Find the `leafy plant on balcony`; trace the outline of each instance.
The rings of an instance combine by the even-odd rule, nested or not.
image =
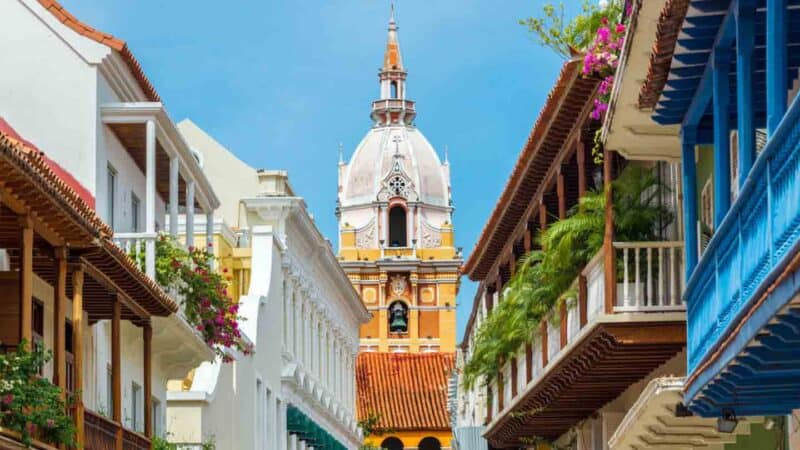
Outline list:
[[[513,357],[539,328],[539,323],[548,317],[557,305],[574,294],[570,288],[584,266],[596,255],[603,245],[605,221],[605,196],[603,192],[591,191],[584,195],[576,206],[569,211],[567,218],[552,223],[537,239],[540,249],[532,251],[520,259],[514,275],[509,281],[501,294],[503,299],[492,311],[476,332],[473,351],[465,365],[463,374],[465,387],[471,388],[481,379],[485,385],[493,381],[503,362]],[[659,228],[672,221],[670,211],[658,201],[663,186],[659,183],[655,170],[629,165],[613,183],[614,221],[616,241],[641,241],[654,240],[659,234]]]
[[[239,328],[239,321],[244,320],[238,313],[239,305],[233,301],[227,290],[229,277],[225,268],[222,274],[212,269],[213,255],[210,251],[189,246],[188,250],[183,249],[170,235],[160,235],[157,241],[156,250],[156,279],[163,287],[176,289],[181,295],[184,312],[187,320],[203,337],[206,342],[214,348],[216,353],[224,362],[230,362],[231,358],[227,350],[233,349],[249,355],[252,349],[243,337]]]
[[[622,0],[614,0],[597,4],[588,0],[583,0],[581,13],[570,19],[566,19],[565,5],[562,1],[557,5],[550,3],[543,4],[541,16],[528,18],[518,21],[522,25],[527,27],[539,44],[552,50],[565,59],[570,59],[590,46],[594,39],[597,31],[602,25],[602,19],[606,17],[616,17],[622,14]]]
[[[28,343],[23,340],[19,345],[17,351],[0,355],[0,426],[18,433],[24,445],[30,446],[34,438],[56,445],[73,446],[77,430],[67,412],[68,401],[60,388],[39,375],[43,366],[51,357],[51,352],[45,350],[39,345],[34,345],[32,350],[28,350]]]

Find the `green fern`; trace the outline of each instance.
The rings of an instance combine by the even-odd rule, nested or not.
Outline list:
[[[570,209],[567,218],[551,223],[546,231],[535,237],[542,250],[533,250],[518,261],[514,276],[509,280],[501,294],[503,298],[477,330],[473,352],[464,368],[464,385],[471,389],[479,380],[486,384],[491,383],[504,361],[512,358],[533,335],[539,332],[539,323],[550,314],[555,306],[574,295],[572,285],[581,270],[602,247],[605,227],[605,192],[589,191],[581,198],[578,205]],[[656,239],[664,226],[672,221],[672,215],[658,200],[666,188],[659,183],[655,170],[632,165],[625,168],[613,183],[614,221],[616,239],[623,241],[643,241]]]

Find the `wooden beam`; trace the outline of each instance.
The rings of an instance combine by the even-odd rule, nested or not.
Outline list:
[[[53,246],[63,246],[65,241],[61,235],[48,226],[32,212],[28,206],[16,196],[12,190],[7,187],[5,183],[0,182],[0,198],[2,198],[2,204],[6,206],[20,216],[26,216],[35,232]]]
[[[20,217],[22,247],[21,248],[20,277],[20,341],[24,340],[30,348],[32,341],[32,304],[33,298],[32,294],[33,272],[33,252],[34,230],[30,215]]]
[[[55,252],[56,256],[56,282],[54,300],[54,318],[53,329],[54,337],[53,341],[54,355],[53,360],[54,364],[53,377],[53,384],[61,388],[63,394],[66,392],[66,344],[65,340],[66,314],[66,309],[67,305],[66,298],[67,270],[67,249],[64,247],[58,247]]]
[[[147,310],[136,302],[128,295],[126,290],[122,288],[118,285],[104,272],[93,265],[82,257],[81,262],[87,275],[88,275],[109,291],[116,293],[117,299],[121,302],[137,316],[144,320],[149,319],[151,316]]]
[[[112,391],[113,398],[112,403],[112,419],[119,425],[116,438],[116,450],[123,450],[122,431],[122,408],[121,375],[121,312],[122,306],[121,302],[116,294],[112,294],[113,309],[112,322]]]
[[[613,246],[614,232],[613,197],[612,184],[613,172],[612,174],[614,152],[607,149],[604,152],[603,170],[604,176],[604,191],[606,204],[605,211],[604,245],[603,243],[604,256],[605,312],[611,313],[616,302],[616,276],[615,253]]]
[[[85,441],[84,424],[83,383],[83,291],[84,275],[82,267],[72,272],[73,297],[72,312],[73,336],[74,381],[75,388],[74,393],[74,421],[76,428],[76,438],[77,448],[84,448]]]
[[[144,370],[144,428],[145,436],[152,439],[153,435],[153,423],[154,417],[152,417],[152,325],[148,322],[143,325],[143,338],[144,344],[143,348]]]

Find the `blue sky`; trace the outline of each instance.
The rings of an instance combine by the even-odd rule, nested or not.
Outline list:
[[[60,0],[65,7],[84,22],[126,40],[160,94],[174,121],[189,117],[253,167],[288,170],[295,189],[304,196],[323,233],[335,242],[337,229],[335,214],[338,142],[343,142],[347,158],[370,127],[370,102],[378,96],[377,70],[382,62],[389,8],[389,0],[176,1],[160,0]],[[468,255],[494,206],[562,63],[557,55],[537,45],[517,20],[539,13],[543,0],[399,0],[397,7],[400,43],[405,66],[409,72],[407,96],[417,102],[417,125],[441,154],[447,145],[451,163],[457,242]],[[459,341],[470,310],[476,286],[464,278],[458,301]]]

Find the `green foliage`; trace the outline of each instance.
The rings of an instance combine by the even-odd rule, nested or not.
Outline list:
[[[67,414],[67,405],[62,390],[46,379],[39,376],[41,368],[51,358],[51,354],[38,345],[33,345],[33,349],[29,351],[27,342],[22,341],[16,351],[0,355],[0,426],[21,434],[22,443],[29,446],[34,438],[57,445],[73,446],[76,430],[71,418]]]
[[[477,330],[473,352],[464,368],[464,385],[471,389],[480,379],[486,384],[491,382],[505,361],[511,358],[539,329],[539,322],[550,317],[556,305],[573,295],[571,287],[579,272],[602,247],[605,223],[605,194],[593,191],[584,195],[577,206],[570,210],[567,218],[551,224],[544,233],[536,237],[542,249],[532,251],[520,260],[515,274],[504,288],[503,299]],[[654,170],[629,165],[613,183],[615,239],[622,241],[643,241],[655,239],[660,228],[672,221],[669,211],[658,203],[658,196],[661,188]]]
[[[175,289],[181,294],[184,313],[189,324],[202,334],[205,341],[214,348],[218,355],[226,362],[230,361],[230,357],[226,349],[235,349],[248,355],[252,350],[241,335],[238,322],[244,319],[238,315],[239,305],[233,302],[228,293],[226,276],[211,269],[214,258],[213,254],[207,250],[190,247],[187,251],[171,236],[163,234],[156,240],[156,280],[162,287]]]
[[[538,44],[551,49],[561,56],[567,59],[573,57],[573,53],[583,51],[593,42],[596,32],[601,26],[603,17],[620,17],[622,13],[622,0],[610,0],[605,8],[599,7],[594,1],[584,0],[582,4],[582,12],[571,19],[566,18],[565,6],[562,1],[557,5],[548,2],[542,7],[542,16],[523,19],[518,22],[527,28],[534,36]]]
[[[152,450],[180,450],[180,447],[176,444],[170,443],[166,438],[157,436],[152,439]],[[216,445],[214,436],[210,436],[200,446],[201,450],[216,450]]]

